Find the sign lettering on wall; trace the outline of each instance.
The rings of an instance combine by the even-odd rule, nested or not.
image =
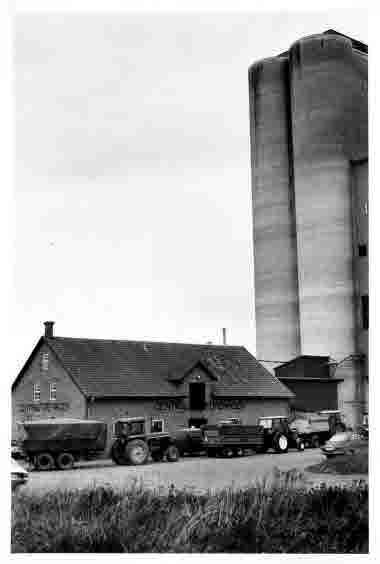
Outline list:
[[[55,402],[53,403],[47,402],[45,403],[28,403],[20,404],[18,407],[19,412],[24,415],[41,413],[63,412],[68,410],[70,406],[68,402]]]
[[[228,409],[232,409],[239,410],[244,408],[246,404],[245,400],[233,398],[213,398],[205,405],[205,409],[217,410]],[[155,404],[155,408],[161,411],[168,411],[185,410],[185,405],[183,399],[175,398],[177,399],[164,399],[156,400]]]
[[[177,398],[173,399],[164,399],[156,400],[155,404],[155,408],[159,410],[160,411],[167,411],[184,410],[185,408],[184,403],[182,398]]]
[[[210,409],[234,409],[239,410],[244,408],[245,406],[245,401],[240,399],[228,398],[213,398],[210,402]]]

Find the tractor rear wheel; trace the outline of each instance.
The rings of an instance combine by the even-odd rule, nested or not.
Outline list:
[[[127,444],[126,451],[127,458],[130,463],[134,465],[140,465],[144,464],[147,460],[149,455],[149,450],[148,446],[144,440],[136,439],[131,441]]]
[[[37,470],[46,471],[51,470],[53,469],[55,464],[53,456],[49,453],[39,453],[35,458],[34,463]]]
[[[61,470],[68,470],[73,468],[75,460],[73,455],[69,452],[63,452],[58,455],[56,459],[56,463],[57,467]]]
[[[286,453],[288,449],[288,440],[287,438],[284,434],[280,433],[274,438],[274,449],[279,453]]]

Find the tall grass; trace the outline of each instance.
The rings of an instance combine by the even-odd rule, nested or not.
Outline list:
[[[299,486],[299,475],[288,472],[278,476],[270,485],[262,483],[245,490],[226,489],[219,492],[199,495],[172,487],[166,492],[151,491],[136,483],[130,489],[118,492],[108,487],[33,495],[20,492],[13,499],[12,536],[12,552],[197,552],[301,552],[329,552],[340,553],[368,551],[368,488],[364,483],[352,488],[325,487],[309,490]]]

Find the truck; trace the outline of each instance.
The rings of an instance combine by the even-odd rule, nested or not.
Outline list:
[[[171,463],[179,459],[179,450],[173,437],[163,430],[163,420],[154,420],[143,417],[117,419],[113,426],[113,436],[110,452],[107,454],[107,424],[101,421],[74,419],[50,419],[30,421],[22,423],[24,435],[21,446],[24,457],[35,469],[46,471],[56,468],[60,470],[70,470],[79,460],[89,460],[109,454],[114,462],[119,465],[129,464],[136,465],[144,464],[149,458],[156,461],[165,459]]]
[[[202,427],[203,437],[203,443],[208,456],[212,457],[217,456],[229,457],[242,455],[247,450],[254,451],[258,453],[264,453],[271,449],[279,453],[283,453],[287,452],[288,448],[296,448],[299,450],[304,450],[304,443],[298,436],[298,434],[290,429],[288,419],[283,416],[271,416],[267,417],[260,417],[257,425],[245,425],[241,423],[221,422],[211,425],[205,425]]]
[[[335,433],[345,431],[346,427],[341,412],[338,410],[322,410],[324,411],[297,414],[290,424],[291,428],[297,432],[299,436],[303,439],[305,446],[313,448],[318,448],[331,438]]]

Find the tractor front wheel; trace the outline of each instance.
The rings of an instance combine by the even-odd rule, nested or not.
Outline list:
[[[169,445],[165,452],[165,456],[167,461],[170,462],[175,462],[179,460],[180,454],[178,448],[174,445]]]

